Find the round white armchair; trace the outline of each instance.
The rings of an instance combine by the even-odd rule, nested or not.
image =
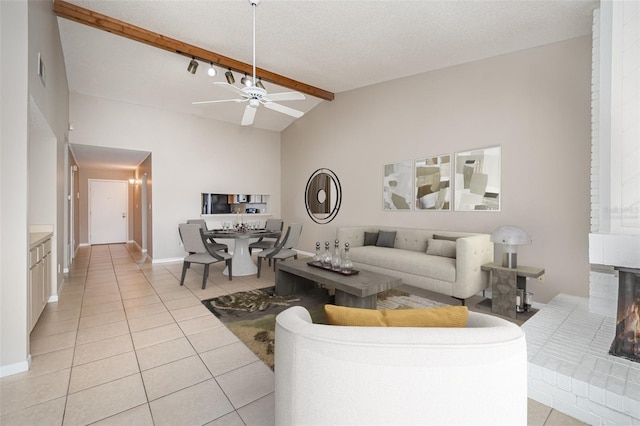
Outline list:
[[[470,312],[466,328],[350,327],[313,324],[307,309],[293,306],[277,316],[275,344],[275,419],[277,425],[372,425],[447,424],[524,425],[527,421],[527,362],[525,336],[518,326],[502,319],[488,315]]]

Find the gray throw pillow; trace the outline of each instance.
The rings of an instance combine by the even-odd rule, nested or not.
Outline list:
[[[440,234],[434,234],[433,237],[434,240],[441,240],[452,241],[456,241],[459,237],[439,235]]]
[[[371,246],[376,245],[376,243],[378,239],[378,232],[365,232],[364,235],[364,246]]]
[[[379,231],[376,246],[381,247],[385,247],[394,248],[395,243],[396,231]]]
[[[427,241],[427,250],[426,254],[429,255],[439,256],[443,257],[456,258],[456,241],[429,239]]]

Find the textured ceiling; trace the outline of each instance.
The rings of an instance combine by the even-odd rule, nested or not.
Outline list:
[[[591,14],[599,1],[568,0],[538,1],[529,0],[479,1],[418,1],[262,0],[256,11],[257,27],[257,66],[335,93],[337,98],[341,92],[420,73],[589,34],[591,30]],[[207,64],[201,64],[196,75],[187,73],[188,58],[148,46],[58,17],[70,91],[72,92],[181,112],[239,124],[245,104],[226,103],[194,106],[191,101],[233,98],[225,91],[212,85],[210,81],[224,81],[222,69],[213,79],[206,74]],[[68,2],[247,63],[251,63],[252,11],[247,0],[168,0],[72,0]],[[280,132],[293,122],[293,118],[261,107],[257,113],[254,127]],[[323,101],[308,96],[306,101],[281,102],[285,105],[307,112]],[[290,90],[265,83],[269,93]]]

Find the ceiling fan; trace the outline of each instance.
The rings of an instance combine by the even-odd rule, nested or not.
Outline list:
[[[303,116],[304,112],[277,103],[274,101],[304,100],[305,96],[301,93],[297,92],[285,92],[269,94],[266,90],[256,85],[256,62],[255,58],[256,18],[256,8],[261,0],[248,0],[253,9],[253,73],[251,85],[241,88],[232,85],[226,82],[214,82],[214,84],[233,92],[241,97],[233,99],[202,101],[194,102],[191,104],[206,104],[228,102],[249,102],[245,109],[242,119],[241,125],[248,126],[253,124],[257,108],[262,104],[269,109],[298,118]]]

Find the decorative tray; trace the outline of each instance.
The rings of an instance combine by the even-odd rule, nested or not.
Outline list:
[[[350,272],[346,272],[339,270],[334,270],[328,267],[323,266],[322,263],[318,262],[311,261],[306,263],[310,266],[316,267],[327,271],[328,271],[336,273],[347,276],[359,274],[359,270],[352,269]]]

